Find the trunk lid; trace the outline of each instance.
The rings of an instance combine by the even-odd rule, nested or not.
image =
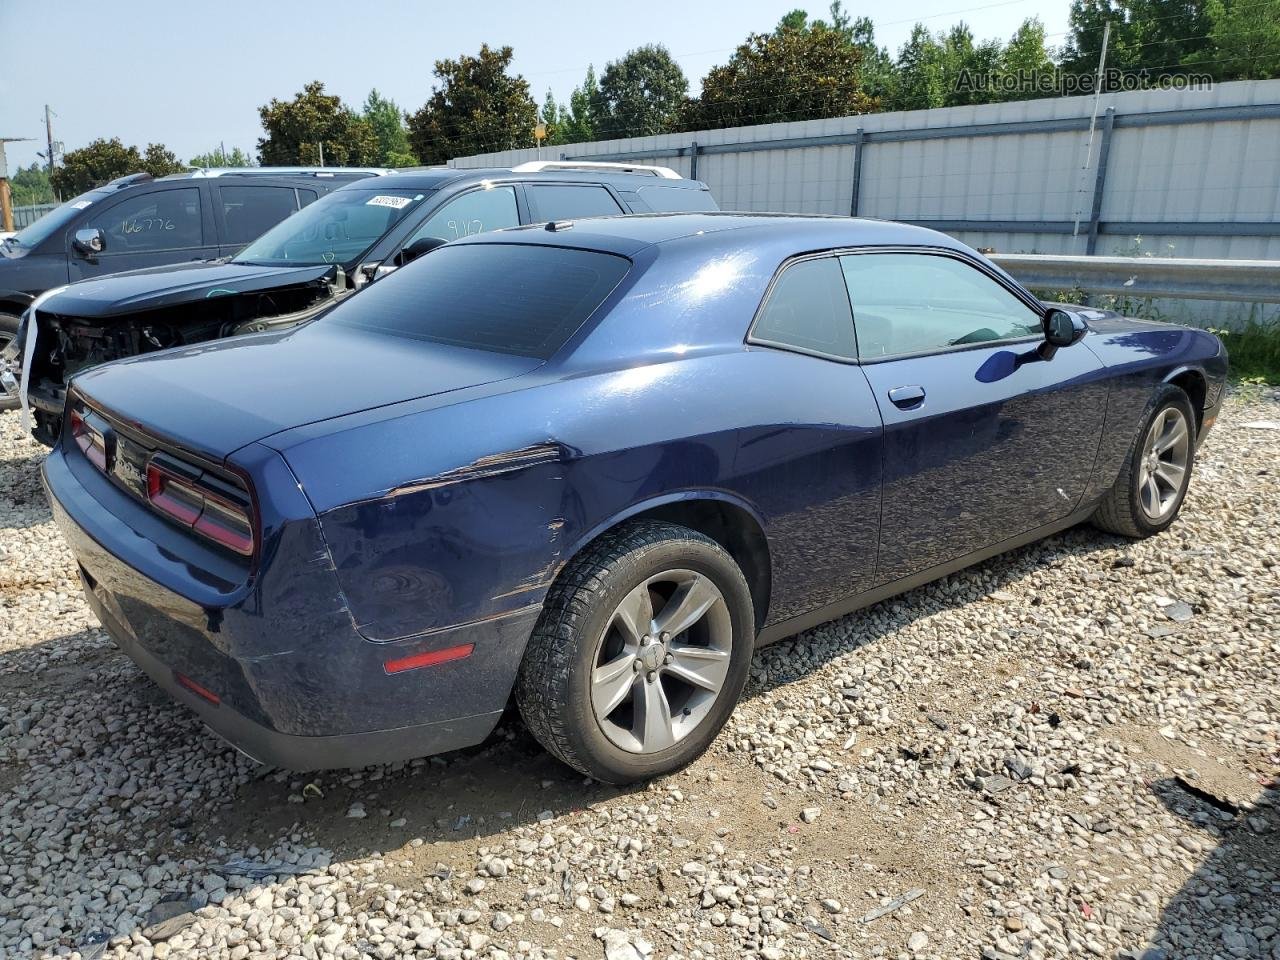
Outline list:
[[[435,344],[318,322],[287,330],[220,340],[122,360],[86,371],[73,380],[73,388],[117,417],[173,444],[219,461],[240,447],[287,429],[395,403],[486,384],[528,373],[542,364],[536,359]]]

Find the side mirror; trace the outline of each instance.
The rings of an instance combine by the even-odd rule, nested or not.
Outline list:
[[[443,239],[424,235],[402,249],[398,258],[402,266],[433,250],[447,242]]]
[[[1083,338],[1088,328],[1082,317],[1061,308],[1053,307],[1047,310],[1042,321],[1045,340],[1042,352],[1043,359],[1050,359],[1057,349],[1073,345]]]
[[[106,248],[106,242],[105,235],[101,229],[96,227],[79,229],[74,233],[73,245],[76,250],[87,257],[92,257],[103,252]]]

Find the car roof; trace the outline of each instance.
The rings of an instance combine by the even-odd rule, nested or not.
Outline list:
[[[609,183],[617,187],[632,190],[643,187],[704,190],[706,185],[697,180],[660,178],[650,174],[594,168],[573,168],[524,171],[508,168],[463,168],[432,167],[396,171],[379,178],[377,182],[380,187],[391,189],[439,189],[447,185],[488,181],[550,182],[573,183]],[[358,183],[345,186],[341,189],[362,188]]]
[[[781,251],[783,256],[810,250],[865,246],[924,246],[968,250],[963,244],[937,231],[898,222],[830,215],[812,215],[720,212],[634,214],[625,216],[591,218],[507,229],[456,240],[452,243],[526,243],[574,247],[633,256],[643,248],[700,235],[720,235],[721,242],[707,246],[759,246]]]

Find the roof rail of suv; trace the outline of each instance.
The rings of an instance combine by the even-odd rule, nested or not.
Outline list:
[[[244,175],[310,175],[320,177],[352,173],[375,175],[384,175],[393,171],[388,168],[356,167],[329,167],[282,166],[276,167],[193,167],[185,175],[194,178],[214,178],[229,174]]]
[[[152,174],[145,172],[131,174],[122,176],[111,180],[104,186],[118,189],[122,189],[137,183],[148,182],[154,179]]]
[[[684,179],[681,175],[673,169],[664,166],[596,161],[563,161],[537,160],[525,162],[511,168],[512,172],[523,173],[539,172],[546,170],[594,170],[647,175],[665,179]]]

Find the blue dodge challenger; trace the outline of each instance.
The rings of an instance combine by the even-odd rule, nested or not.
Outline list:
[[[95,368],[73,380],[60,439],[43,470],[54,513],[78,561],[90,605],[118,643],[162,687],[253,758],[294,769],[361,766],[479,743],[513,700],[534,736],[565,763],[603,781],[626,782],[672,771],[704,752],[735,706],[755,648],[1085,520],[1130,538],[1157,534],[1174,521],[1187,490],[1195,452],[1221,406],[1227,361],[1221,342],[1204,331],[1046,306],[968,247],[924,228],[842,218],[694,214],[568,221],[451,242],[296,329],[172,349]]]

